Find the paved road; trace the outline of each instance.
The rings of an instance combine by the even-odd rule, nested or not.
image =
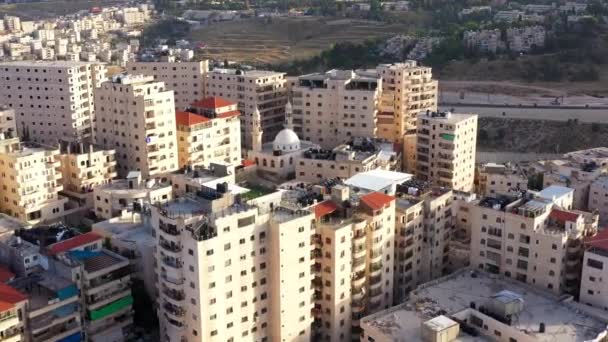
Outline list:
[[[440,111],[452,110],[456,113],[474,113],[480,116],[526,119],[565,121],[576,118],[581,122],[589,122],[608,123],[608,108],[603,109],[571,108],[562,108],[558,107],[552,108],[529,108],[507,107],[485,107],[453,105],[447,106],[439,105]]]

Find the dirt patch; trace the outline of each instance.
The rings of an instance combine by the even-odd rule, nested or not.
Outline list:
[[[555,121],[480,117],[479,121],[477,147],[481,151],[503,151],[549,153],[564,153],[577,150],[603,146],[608,146],[608,124],[590,123],[581,123],[573,120],[561,122]]]

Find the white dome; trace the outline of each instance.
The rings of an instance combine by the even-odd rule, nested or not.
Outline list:
[[[275,138],[273,142],[273,150],[290,151],[295,151],[300,149],[300,141],[296,133],[292,129],[285,128],[278,133]]]

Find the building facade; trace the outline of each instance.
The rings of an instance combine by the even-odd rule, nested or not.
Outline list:
[[[100,149],[99,147],[89,143],[62,142],[60,152],[58,156],[62,173],[63,194],[72,199],[84,207],[93,208],[94,203],[93,196],[93,192],[96,187],[106,185],[117,176],[116,170],[115,151]]]
[[[220,97],[237,103],[241,116],[241,142],[244,149],[252,149],[253,116],[256,109],[260,111],[260,122],[261,128],[265,133],[263,143],[271,142],[281,129],[285,120],[285,106],[287,102],[287,92],[285,86],[285,74],[278,72],[255,70],[250,71],[230,69],[215,69],[207,73],[205,88],[207,97]]]
[[[293,119],[294,131],[303,139],[318,144],[323,148],[330,149],[347,142],[356,137],[376,137],[377,106],[380,97],[382,84],[380,79],[372,72],[358,72],[350,70],[331,70],[327,72],[299,76],[290,87],[292,99],[291,107]]]
[[[475,158],[476,152],[477,124],[477,115],[469,114],[454,114],[449,112],[439,113],[427,112],[426,114],[418,116],[417,131],[417,140],[416,177],[422,180],[431,182],[433,184],[461,191],[473,191],[474,187]]]
[[[126,66],[127,71],[132,74],[140,74],[148,76],[153,76],[155,81],[164,82],[166,89],[174,92],[174,98],[175,106],[178,110],[182,110],[194,102],[205,96],[205,79],[206,75],[209,70],[209,65],[207,60],[193,62],[128,62]]]
[[[122,178],[130,171],[140,171],[145,178],[158,174],[174,171],[178,168],[178,160],[173,92],[166,90],[164,83],[154,81],[153,77],[146,76],[122,75],[114,77],[111,81],[105,82],[95,92],[95,106],[99,116],[97,123],[96,138],[97,144],[107,149],[115,149],[118,167],[117,172]]]
[[[603,310],[608,310],[608,299],[605,294],[608,289],[608,285],[604,280],[608,274],[608,230],[602,230],[595,235],[584,242],[584,256],[582,266],[581,283],[579,297],[579,301],[584,304]]]
[[[240,113],[237,109],[237,104],[217,97],[212,97],[191,103],[186,111],[176,111],[176,119],[179,167],[196,166],[208,167],[212,162],[222,162],[232,164],[239,164],[241,160],[241,134]]]
[[[43,62],[25,61],[23,62],[0,63],[1,74],[0,79],[4,86],[0,90],[0,102],[14,110],[18,135],[23,139],[46,144],[55,144],[61,139],[83,139],[93,141],[95,124],[94,91],[105,79],[105,65],[93,63],[58,61]]]

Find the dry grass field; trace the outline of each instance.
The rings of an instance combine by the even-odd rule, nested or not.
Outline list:
[[[208,47],[201,53],[203,57],[218,59],[227,59],[241,62],[256,63],[276,63],[313,57],[338,42],[362,42],[370,39],[383,38],[408,31],[407,21],[397,24],[389,24],[363,20],[308,17],[306,18],[274,18],[270,19],[258,18],[239,21],[215,23],[192,32],[191,39],[203,43]]]

